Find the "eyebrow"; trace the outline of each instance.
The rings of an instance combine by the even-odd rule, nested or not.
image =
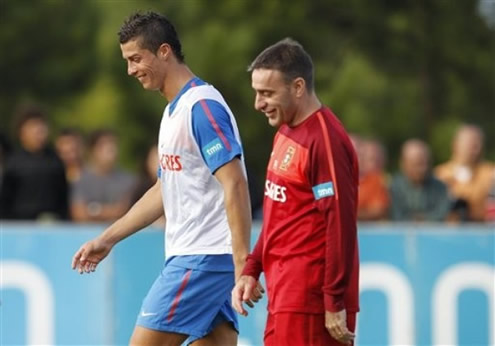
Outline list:
[[[139,56],[139,54],[137,53],[136,53],[132,54],[133,55],[127,57],[123,56],[123,59],[128,60],[133,59]]]
[[[258,92],[273,92],[274,90],[275,89],[263,88],[257,88],[253,86],[252,85],[253,90],[254,90]]]

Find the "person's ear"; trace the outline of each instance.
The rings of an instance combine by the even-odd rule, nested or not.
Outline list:
[[[158,49],[157,54],[155,55],[157,55],[159,59],[167,60],[171,53],[171,48],[169,44],[163,43]]]
[[[299,78],[294,79],[292,83],[292,85],[294,92],[295,96],[299,98],[300,97],[306,92],[306,84],[305,80],[301,77],[297,77]]]

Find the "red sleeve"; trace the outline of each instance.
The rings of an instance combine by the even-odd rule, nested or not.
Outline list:
[[[248,255],[245,266],[242,272],[242,275],[248,275],[254,277],[257,281],[262,271],[263,271],[262,266],[262,262],[263,240],[263,231],[259,237],[255,246],[251,254]]]
[[[333,187],[333,195],[317,196],[315,191],[316,204],[319,211],[324,214],[326,225],[325,269],[323,290],[325,310],[333,312],[339,311],[345,308],[344,299],[344,294],[348,287],[355,262],[355,253],[357,249],[357,201],[358,169],[356,156],[348,138],[339,122],[328,122],[320,112],[318,116],[322,135],[316,138],[311,154],[310,181],[313,187],[330,182]]]

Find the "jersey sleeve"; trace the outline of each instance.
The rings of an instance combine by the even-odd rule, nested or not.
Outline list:
[[[242,272],[242,275],[246,275],[251,276],[258,280],[260,276],[263,271],[262,262],[263,243],[264,235],[262,231],[253,250],[251,254],[248,255],[245,265]]]
[[[325,266],[324,283],[322,288],[324,295],[324,306],[327,311],[336,312],[345,308],[344,298],[346,290],[349,286],[357,254],[357,195],[358,175],[357,161],[350,143],[346,144],[344,139],[337,129],[331,128],[321,117],[320,121],[321,136],[315,140],[310,156],[310,163],[309,180],[311,184],[317,208],[324,216],[326,225]]]
[[[213,100],[205,99],[197,102],[192,108],[192,127],[193,135],[201,152],[202,157],[212,173],[225,164],[229,162],[234,158],[242,155],[242,148],[234,133],[234,129],[228,111],[218,102]]]

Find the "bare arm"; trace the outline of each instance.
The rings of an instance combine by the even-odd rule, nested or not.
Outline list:
[[[81,272],[89,272],[95,270],[98,263],[105,258],[116,243],[125,238],[133,234],[152,223],[157,219],[164,214],[162,203],[161,188],[161,184],[159,179],[134,205],[126,214],[111,225],[98,237],[82,245],[80,249],[75,254],[72,261],[72,268],[77,269]]]
[[[224,201],[228,222],[232,235],[233,256],[235,268],[235,278],[238,279],[241,274],[243,268],[249,251],[250,243],[251,221],[251,210],[247,180],[244,174],[241,161],[236,158],[219,168],[214,174],[224,189]]]

